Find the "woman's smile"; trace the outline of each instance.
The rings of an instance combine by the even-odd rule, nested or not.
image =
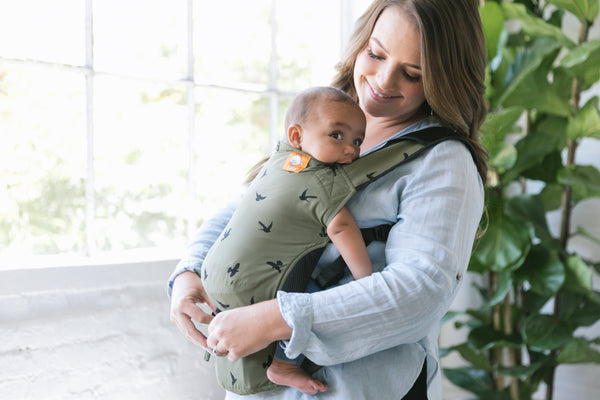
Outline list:
[[[367,79],[366,83],[370,91],[371,97],[376,101],[382,103],[388,102],[401,97],[402,96],[397,96],[387,95],[380,92],[373,87]]]

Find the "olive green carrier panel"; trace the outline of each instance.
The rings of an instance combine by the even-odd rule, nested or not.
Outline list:
[[[209,252],[202,266],[201,275],[205,289],[218,312],[275,298],[278,290],[303,293],[322,251],[329,242],[325,228],[354,193],[399,165],[415,157],[426,148],[446,139],[460,137],[445,128],[429,128],[400,138],[380,149],[346,165],[325,164],[311,158],[306,169],[298,173],[282,170],[283,165],[293,148],[284,143],[280,143],[268,162],[250,186],[228,225]],[[218,382],[224,389],[242,395],[274,389],[277,385],[267,380],[266,371],[273,359],[276,343],[264,349],[234,362],[224,357],[215,357]],[[258,236],[260,240],[250,240]]]

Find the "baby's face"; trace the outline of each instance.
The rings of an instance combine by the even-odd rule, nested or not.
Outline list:
[[[313,108],[313,113],[303,125],[302,139],[300,144],[301,150],[321,162],[347,164],[358,158],[360,153],[360,146],[364,139],[366,123],[365,117],[359,107],[346,103],[329,101],[324,102]]]

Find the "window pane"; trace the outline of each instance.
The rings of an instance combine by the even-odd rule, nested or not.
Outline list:
[[[19,0],[17,1],[3,1],[0,14],[0,53],[3,57],[41,60],[82,66],[85,62],[85,2],[80,0]]]
[[[103,0],[94,2],[94,57],[95,69],[130,74],[137,76],[149,76],[167,78],[181,78],[186,74],[187,31],[186,2],[182,0],[165,1],[161,0]]]
[[[184,207],[186,199],[187,155],[187,117],[185,103],[185,92],[183,87],[168,87],[99,76],[95,83],[95,132],[96,210],[96,248],[101,251],[120,250],[155,246],[168,248],[174,239],[179,239],[186,234]]]
[[[255,164],[270,153],[271,147],[269,136],[269,98],[253,94],[248,94],[225,90],[211,89],[199,89],[197,93],[196,146],[196,176],[197,204],[192,212],[200,219],[208,217],[239,192],[248,170]]]
[[[270,22],[270,10],[271,0],[236,0],[232,1],[195,1],[195,18],[194,22],[196,59],[195,72],[197,81],[202,83],[209,82],[220,84],[230,84],[238,82],[268,85],[269,81],[271,45]]]
[[[294,2],[282,0],[277,3],[278,30],[277,35],[278,67],[278,84],[282,90],[301,90],[313,85],[330,85],[335,71],[334,66],[340,59],[340,3],[336,1],[308,0],[301,2]]]
[[[84,236],[84,222],[85,206],[84,185],[86,152],[84,79],[81,74],[65,72],[34,66],[9,66],[0,64],[0,134],[2,146],[0,146],[0,253],[3,257],[62,253],[67,252],[80,253],[85,251]]]

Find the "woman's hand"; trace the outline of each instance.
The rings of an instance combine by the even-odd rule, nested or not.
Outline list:
[[[252,354],[266,347],[271,343],[277,340],[286,340],[291,338],[292,328],[287,325],[280,312],[277,299],[263,302],[222,312],[217,315],[209,325],[208,332],[207,345],[217,354],[227,355],[228,359],[235,361],[242,357]]]
[[[189,340],[195,344],[199,345],[206,349],[210,348],[207,344],[207,338],[197,329],[192,320],[196,321],[203,324],[208,324],[212,321],[213,316],[203,311],[196,303],[206,303],[214,312],[215,308],[208,298],[202,284],[201,278],[195,273],[190,271],[186,271],[177,276],[174,281],[172,289],[170,316],[172,322],[176,324],[179,329],[185,336]]]

